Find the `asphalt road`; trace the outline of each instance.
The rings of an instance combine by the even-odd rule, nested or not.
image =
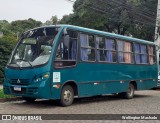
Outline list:
[[[160,114],[160,91],[156,90],[150,90],[146,91],[137,91],[134,98],[129,100],[125,99],[122,99],[116,96],[109,95],[109,96],[102,97],[88,98],[77,99],[75,100],[73,105],[68,107],[60,107],[56,105],[54,101],[42,100],[38,100],[34,103],[28,103],[24,101],[18,101],[10,102],[0,103],[0,114]],[[71,122],[81,123],[96,122],[112,122],[110,121],[101,121],[103,120],[95,121],[85,121],[80,120],[76,121],[65,121],[66,123]],[[157,123],[160,122],[155,120],[153,121],[144,121],[140,120],[142,121],[135,121],[138,122],[147,122]],[[117,123],[121,122],[128,123],[128,121],[111,121],[115,123]],[[56,123],[59,122],[65,122],[63,121],[56,121]],[[129,121],[130,123],[135,122],[133,121]],[[50,121],[44,121],[47,122],[52,122]],[[28,122],[27,120],[26,123]]]

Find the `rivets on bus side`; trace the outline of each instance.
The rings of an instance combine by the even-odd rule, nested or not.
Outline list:
[[[101,84],[99,82],[95,82],[94,85]]]
[[[140,80],[140,82],[143,82],[143,80]]]
[[[124,83],[124,81],[120,81],[120,83]]]

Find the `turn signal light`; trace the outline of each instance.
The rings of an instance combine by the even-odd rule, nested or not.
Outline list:
[[[46,74],[42,77],[47,78],[49,77],[49,74]]]
[[[60,88],[60,84],[58,84],[57,86],[56,84],[56,89],[59,89]]]

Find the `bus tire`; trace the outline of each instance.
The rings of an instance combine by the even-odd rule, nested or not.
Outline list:
[[[74,93],[73,89],[70,85],[66,85],[62,88],[61,95],[59,102],[60,105],[66,107],[66,106],[70,106],[73,102],[74,98]]]
[[[127,92],[124,92],[124,98],[128,99],[132,99],[134,96],[135,88],[133,84],[131,83],[130,82]]]
[[[32,103],[37,99],[35,98],[27,97],[23,97],[23,99],[27,102]]]

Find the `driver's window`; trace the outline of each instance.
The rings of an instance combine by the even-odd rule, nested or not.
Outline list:
[[[56,67],[60,68],[58,67],[72,66],[76,65],[77,51],[77,41],[78,33],[74,31],[70,30],[66,31],[69,33],[67,35],[63,35],[60,40],[60,42],[57,48],[57,50],[55,56],[55,67]]]
[[[16,53],[14,57],[14,61],[15,63],[17,59],[23,59],[23,55],[25,51],[25,45],[20,45],[19,48],[18,48]]]

